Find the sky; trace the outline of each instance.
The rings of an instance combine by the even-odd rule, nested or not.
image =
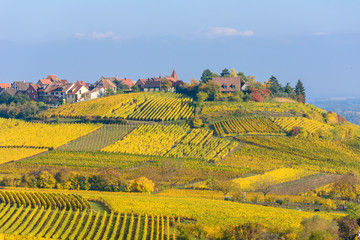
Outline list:
[[[211,0],[140,0],[134,1],[96,0],[63,0],[59,1],[45,0],[0,0],[0,82],[26,81],[34,82],[52,73],[71,82],[79,80],[93,83],[102,76],[115,76],[136,79],[170,74],[174,68],[181,80],[188,81],[192,78],[199,79],[203,70],[208,69],[214,72],[220,72],[225,68],[237,70],[256,77],[257,81],[265,82],[272,74],[284,85],[289,82],[294,86],[299,78],[303,82],[309,98],[334,97],[358,97],[360,86],[360,13],[360,0],[314,0],[254,0],[250,1],[228,0],[217,1]]]

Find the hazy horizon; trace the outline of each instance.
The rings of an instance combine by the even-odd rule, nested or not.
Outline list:
[[[40,0],[30,2],[19,0],[0,2],[0,82],[26,81],[34,82],[52,73],[70,81],[82,80],[93,83],[101,76],[116,76],[136,79],[169,74],[175,69],[180,79],[187,81],[191,78],[199,79],[203,70],[208,69],[219,73],[223,68],[234,69],[256,77],[257,81],[263,82],[274,74],[284,86],[288,81],[294,86],[297,80],[301,79],[305,86],[309,98],[325,97],[358,97],[360,66],[359,51],[360,31],[356,24],[360,21],[360,17],[357,13],[360,3],[354,0],[345,2],[331,1],[255,1],[243,3],[234,0],[230,1],[154,1],[150,2],[142,1],[124,3],[115,1],[98,2],[94,1],[67,1],[56,2]]]

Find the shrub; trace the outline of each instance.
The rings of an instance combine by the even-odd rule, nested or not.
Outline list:
[[[127,190],[131,192],[147,192],[149,193],[154,191],[155,184],[150,180],[145,177],[141,177],[134,180],[129,181],[129,182],[127,186]]]
[[[341,238],[342,239],[349,239],[355,235],[359,227],[359,226],[356,219],[352,218],[348,215],[337,220],[337,221],[339,228],[339,235]]]
[[[313,217],[305,219],[301,222],[303,229],[298,235],[299,239],[338,239],[338,227],[336,222],[334,221],[328,220],[321,217],[317,215],[313,216]]]

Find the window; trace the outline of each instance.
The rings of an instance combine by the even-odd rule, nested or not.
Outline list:
[[[224,85],[220,86],[225,89],[227,89],[227,85],[222,84]]]

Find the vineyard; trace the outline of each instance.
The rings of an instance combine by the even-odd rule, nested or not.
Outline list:
[[[47,151],[47,149],[39,148],[20,148],[4,147],[0,147],[0,164],[3,164],[9,162],[18,160],[32,156],[36,155],[43,152]]]
[[[278,126],[273,123],[270,119],[262,117],[251,117],[249,118],[242,118],[225,120],[225,121],[214,122],[213,126],[217,135],[222,136],[234,135],[239,134],[272,134],[276,135],[284,133]]]
[[[115,167],[119,169],[124,169],[137,166],[148,161],[158,161],[157,157],[149,156],[141,156],[126,154],[111,153],[101,152],[75,152],[57,151],[53,151],[44,155],[34,158],[24,160],[16,164],[25,167],[30,165],[53,166],[73,167],[84,168],[94,168]]]
[[[19,207],[0,204],[0,232],[13,235],[17,235],[29,237],[36,237],[50,239],[124,239],[128,240],[133,239],[175,239],[176,231],[170,228],[175,224],[174,218],[159,216],[150,216],[152,217],[124,213],[125,214],[112,213],[98,211],[96,214],[92,211],[73,210],[59,209],[52,210],[51,208],[37,207],[33,208],[22,205]]]
[[[267,170],[289,166],[306,169],[317,172],[340,173],[345,173],[354,170],[359,169],[360,165],[360,157],[358,153],[341,144],[320,140],[300,139],[285,137],[272,137],[251,136],[239,137],[236,139],[251,146],[244,146],[231,156],[219,164],[238,166],[262,170]]]
[[[233,181],[237,184],[239,185],[240,189],[244,190],[245,191],[254,191],[257,189],[254,189],[254,185],[260,181],[266,181],[267,184],[271,184],[273,185],[282,183],[296,180],[304,177],[310,175],[314,174],[314,172],[308,171],[303,169],[281,168],[280,168],[275,170],[267,172],[261,175],[257,175],[249,177],[243,178],[234,179]]]
[[[318,121],[305,118],[284,117],[282,118],[273,118],[274,123],[276,124],[282,129],[287,132],[290,132],[294,127],[303,128],[310,133],[314,133],[320,130],[327,131],[329,131],[332,127],[326,124],[319,122]]]
[[[187,158],[211,160],[216,161],[220,160],[230,153],[234,148],[238,146],[238,143],[224,139],[212,137],[213,132],[211,131],[195,129],[190,131],[189,126],[169,125],[164,126],[160,125],[141,125],[123,138],[123,139],[101,150],[103,152],[151,155],[166,156],[176,158]]]
[[[192,99],[179,94],[169,92],[167,93],[138,93],[122,94],[100,98],[94,100],[72,104],[67,104],[57,108],[49,110],[39,115],[40,118],[61,116],[59,117],[71,117],[71,118],[88,116],[104,118],[115,118],[152,121],[166,121],[184,119],[188,119],[193,116],[194,108],[192,101]]]
[[[48,124],[24,122],[25,121],[10,119],[6,119],[0,118],[0,127],[1,131],[0,140],[0,146],[17,147],[31,147],[54,148],[58,147],[72,140],[76,139],[89,133],[101,127],[101,125],[87,124]]]
[[[202,116],[208,119],[222,119],[229,116],[255,116],[253,115],[261,116],[277,116],[300,117],[305,114],[311,116],[315,119],[319,120],[323,119],[322,115],[325,111],[310,104],[295,103],[289,102],[264,102],[260,103],[256,102],[206,102],[201,112]]]
[[[303,218],[307,218],[312,216],[316,213],[309,212],[303,212],[294,210],[270,207],[226,201],[221,201],[202,198],[198,198],[189,196],[167,196],[145,195],[105,193],[101,197],[107,201],[113,210],[121,212],[126,212],[133,211],[140,214],[156,215],[179,216],[187,218],[194,219],[198,222],[213,229],[233,225],[250,222],[256,223],[260,222],[267,227],[282,230],[290,230],[296,232],[300,230],[300,224]],[[322,213],[317,213],[316,214],[329,219],[335,217],[343,216],[342,214]],[[89,192],[88,196],[92,196]]]
[[[143,103],[146,99],[143,93],[133,93],[131,94],[121,94],[113,96],[98,98],[90,101],[80,102],[73,104],[66,104],[59,107],[48,110],[40,114],[39,117],[53,117],[57,116],[62,117],[78,117],[85,116],[104,117],[108,115],[113,115],[113,111],[118,110],[121,108],[126,108],[130,106],[135,107]]]
[[[194,109],[192,105],[192,98],[186,98],[179,94],[169,93],[160,98],[150,99],[152,100],[147,101],[127,117],[130,119],[136,120],[165,121],[183,119],[189,119],[193,115]]]
[[[121,140],[101,150],[101,151],[105,152],[124,153],[136,154],[151,155],[162,155],[169,151],[171,147],[181,140],[181,139],[187,132],[190,128],[176,125],[141,125],[126,136]]]
[[[88,201],[84,199],[81,195],[71,194],[55,193],[33,192],[9,191],[0,191],[0,203],[10,206],[20,207],[21,206],[33,208],[37,208],[41,207],[47,209],[54,209],[56,208],[68,210],[84,210],[90,208]]]
[[[224,139],[216,138],[212,138],[213,132],[199,129],[193,129],[187,136],[183,138],[179,144],[178,144],[167,153],[166,156],[180,158],[186,157],[217,161],[222,159],[228,154],[236,147],[238,146],[238,142],[234,142]]]
[[[112,144],[121,139],[136,127],[137,125],[128,124],[124,125],[116,124],[107,124],[90,134],[70,142],[56,149],[62,151],[90,151],[94,152],[99,151],[107,146]]]

